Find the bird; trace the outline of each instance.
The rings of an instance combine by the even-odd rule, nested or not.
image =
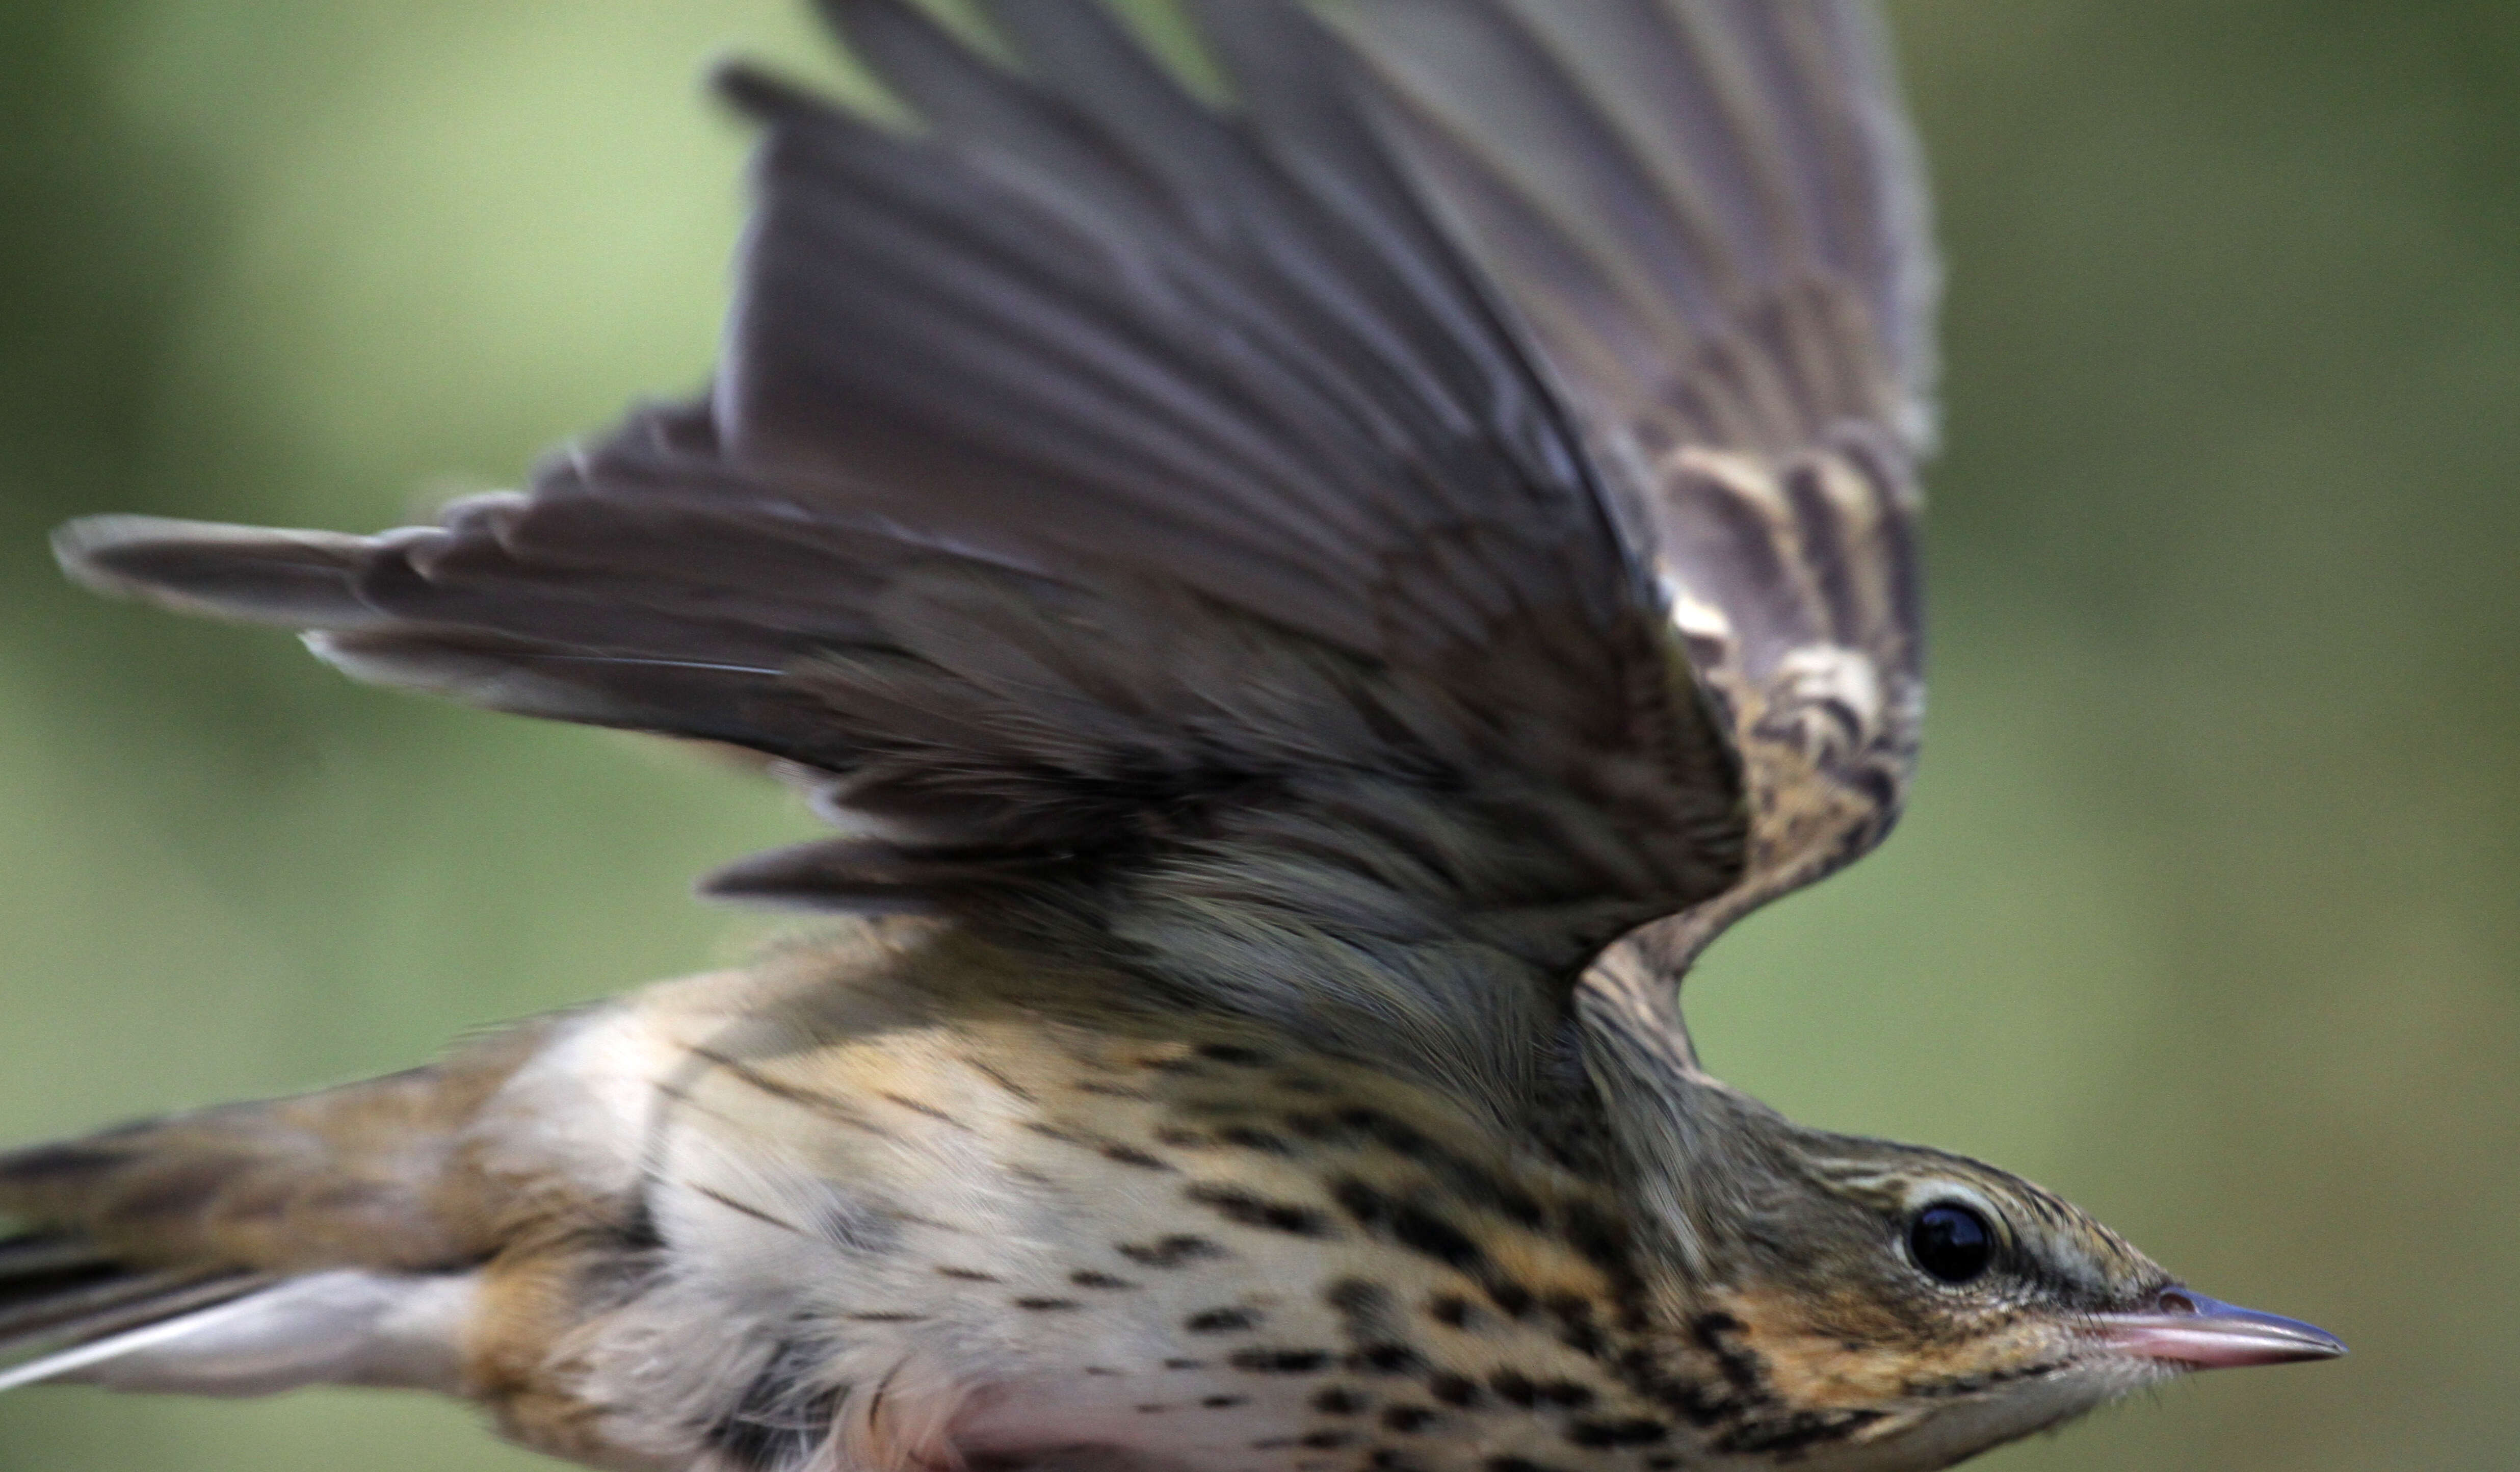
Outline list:
[[[1186,53],[1097,0],[983,0],[950,25],[911,0],[820,0],[820,12],[899,107],[857,112],[748,63],[720,69],[717,91],[759,128],[735,300],[712,381],[549,458],[526,483],[373,536],[100,515],[56,536],[71,577],[174,610],[285,628],[360,681],[741,752],[800,790],[834,835],[733,863],[705,891],[823,916],[745,963],[488,1034],[417,1070],[287,1099],[210,1108],[0,1154],[0,1383],[249,1396],[312,1385],[398,1386],[470,1400],[518,1444],[591,1467],[713,1472],[1529,1472],[1941,1468],[2189,1370],[2334,1357],[2324,1330],[2206,1298],[2062,1197],[1964,1156],[1800,1126],[1704,1071],[1679,1010],[1683,974],[1727,925],[1866,853],[1899,815],[1921,723],[1917,474],[1933,447],[1935,265],[1922,171],[1876,16],[1862,0],[1186,0]]]

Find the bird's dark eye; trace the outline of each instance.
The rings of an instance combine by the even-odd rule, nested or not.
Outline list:
[[[1971,1207],[1947,1202],[1927,1207],[1912,1219],[1908,1236],[1910,1253],[1920,1269],[1945,1282],[1956,1284],[1971,1281],[1985,1272],[1994,1256],[1995,1236],[1985,1218]]]

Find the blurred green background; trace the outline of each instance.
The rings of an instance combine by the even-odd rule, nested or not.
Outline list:
[[[1715,1068],[1805,1119],[1981,1153],[2067,1191],[2215,1295],[2317,1319],[2355,1347],[2342,1364],[2207,1377],[1978,1464],[2002,1469],[2461,1468],[2520,1464],[2520,6],[2305,0],[1910,0],[1893,11],[1938,182],[1949,266],[1947,455],[1932,476],[1933,707],[1925,770],[1905,828],[1880,855],[1728,939],[1691,988],[1692,1017]],[[350,687],[275,635],[196,624],[76,594],[54,575],[42,534],[68,515],[105,509],[367,529],[518,474],[544,446],[705,375],[739,207],[740,133],[698,96],[698,66],[735,48],[836,78],[793,0],[11,0],[0,27],[0,1141],[402,1067],[469,1029],[737,955],[764,927],[686,897],[695,871],[808,827],[773,791],[631,740],[471,713]],[[445,1405],[352,1392],[221,1405],[54,1390],[0,1398],[0,1472],[418,1472],[534,1466]]]

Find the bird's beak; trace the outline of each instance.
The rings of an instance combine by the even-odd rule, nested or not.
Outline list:
[[[2158,1295],[2154,1311],[2098,1315],[2096,1325],[2101,1341],[2128,1355],[2175,1363],[2189,1368],[2234,1367],[2329,1358],[2346,1354],[2346,1347],[2336,1337],[2307,1322],[2234,1307],[2174,1286]]]

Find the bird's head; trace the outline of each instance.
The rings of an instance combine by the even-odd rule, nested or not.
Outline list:
[[[1991,1447],[2061,1423],[2132,1390],[2196,1369],[2332,1357],[2345,1350],[2335,1338],[2306,1323],[2232,1307],[2195,1293],[2089,1214],[2031,1182],[1972,1160],[1933,1150],[1805,1129],[1718,1085],[1729,1120],[1726,1170],[1698,1173],[1670,1197],[1691,1269],[1674,1286],[1662,1356],[1678,1392],[1707,1400],[1700,1418],[1721,1449],[1774,1455],[1831,1472],[1888,1472],[1944,1467]]]

